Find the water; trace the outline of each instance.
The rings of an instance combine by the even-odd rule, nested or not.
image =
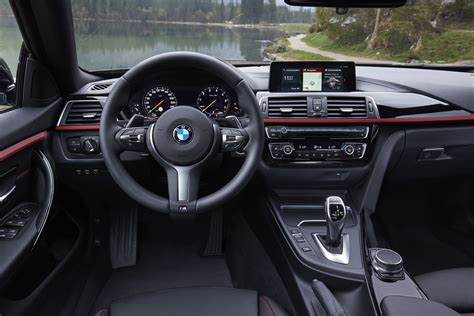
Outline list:
[[[177,51],[190,51],[203,53],[227,60],[242,60],[259,61],[264,60],[262,51],[274,38],[285,35],[282,31],[275,29],[241,28],[225,26],[213,26],[133,22],[83,22],[75,21],[76,41],[79,63],[83,67],[87,69],[128,68],[148,57],[164,52]]]
[[[129,68],[144,59],[160,53],[172,51],[191,51],[204,53],[227,60],[242,60],[259,61],[264,60],[262,53],[264,47],[277,37],[284,36],[284,32],[277,29],[242,28],[225,26],[188,25],[134,22],[119,22],[75,21],[76,39],[77,52],[79,65],[86,69],[92,70],[116,68]],[[16,66],[22,39],[15,21],[11,18],[0,21],[0,56],[6,60],[14,74],[16,71]]]

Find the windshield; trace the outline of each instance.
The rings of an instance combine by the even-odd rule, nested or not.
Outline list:
[[[204,53],[226,60],[259,61],[272,60],[350,60],[361,63],[418,63],[474,65],[474,0],[409,0],[407,6],[394,9],[349,9],[348,14],[338,15],[333,8],[303,8],[287,6],[283,0],[110,0],[103,1],[72,0],[78,59],[81,67],[92,70],[118,68],[129,68],[144,59],[159,53],[174,51],[192,51]]]

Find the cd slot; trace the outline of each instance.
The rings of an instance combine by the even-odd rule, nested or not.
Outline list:
[[[364,139],[368,137],[369,131],[369,127],[365,126],[337,127],[299,127],[277,126],[270,126],[265,128],[266,130],[267,137],[271,139],[286,139],[309,138],[343,139]]]

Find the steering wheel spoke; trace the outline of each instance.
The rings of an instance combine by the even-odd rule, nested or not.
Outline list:
[[[115,136],[116,141],[121,148],[125,151],[144,152],[148,152],[146,141],[146,136],[148,128],[146,127],[132,127],[130,128],[123,128],[118,131]]]
[[[248,134],[246,130],[242,128],[220,128],[222,138],[221,151],[224,152],[229,152],[242,150],[248,142],[249,138]]]
[[[197,201],[201,169],[195,166],[177,166],[171,165],[166,168],[167,174],[168,185],[169,199],[174,202],[185,205],[190,202]]]

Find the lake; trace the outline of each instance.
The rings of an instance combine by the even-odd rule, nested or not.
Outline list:
[[[218,26],[160,23],[132,22],[76,21],[75,25],[78,60],[81,67],[92,70],[115,68],[129,68],[144,59],[160,53],[172,51],[190,51],[203,53],[227,60],[243,60],[258,61],[265,60],[262,51],[267,45],[276,38],[285,35],[284,31],[273,28],[246,28],[226,26]],[[0,23],[0,56],[6,60],[12,71],[16,71],[16,61],[18,57],[21,42],[21,38],[14,20],[10,21],[5,20]]]
[[[275,29],[242,28],[225,26],[214,26],[164,23],[126,22],[119,23],[115,22],[84,22],[75,21],[75,27],[79,64],[86,69],[129,68],[144,59],[160,53],[174,51],[190,51],[203,53],[227,60],[245,60],[260,61],[264,59],[262,52],[264,47],[277,37],[285,35],[282,31]]]

